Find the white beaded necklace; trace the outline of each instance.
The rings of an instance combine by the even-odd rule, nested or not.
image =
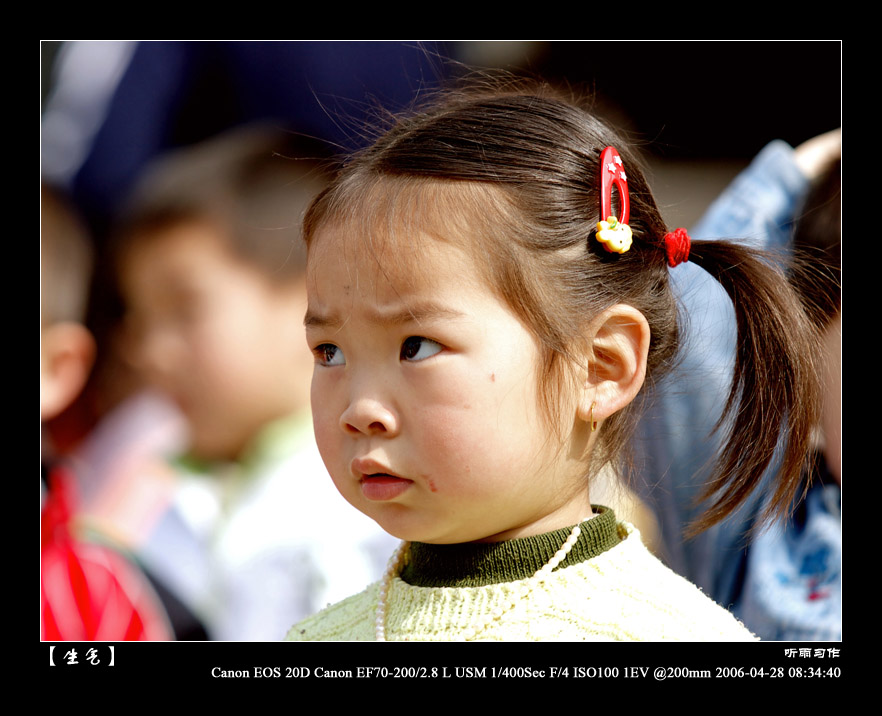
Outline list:
[[[459,640],[466,641],[473,639],[492,623],[498,620],[523,599],[563,561],[576,543],[581,533],[581,524],[591,517],[587,517],[573,527],[572,531],[561,547],[550,560],[531,577],[520,582],[516,592],[506,603],[495,608],[476,625],[465,629]],[[409,551],[409,542],[402,542],[390,559],[381,581],[379,589],[375,620],[375,641],[386,641],[386,601],[391,582],[399,573]]]

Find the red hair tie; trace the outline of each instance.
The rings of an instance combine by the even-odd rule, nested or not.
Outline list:
[[[691,242],[687,232],[684,228],[677,228],[675,231],[667,233],[664,240],[668,263],[670,267],[675,267],[681,263],[688,261]]]

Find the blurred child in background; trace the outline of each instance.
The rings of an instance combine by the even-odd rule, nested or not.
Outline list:
[[[70,468],[54,454],[50,440],[43,439],[42,460],[48,483],[42,492],[41,529],[41,638],[48,640],[80,641],[163,640],[171,638],[172,633],[166,614],[146,578],[126,556],[104,544],[88,539],[78,520],[78,485]],[[41,202],[41,423],[58,415],[76,398],[88,378],[94,359],[95,341],[83,323],[92,264],[92,249],[81,223],[65,200],[48,188],[42,189]]]
[[[114,245],[121,291],[126,305],[125,334],[131,360],[151,384],[173,400],[186,420],[189,438],[186,454],[171,457],[177,476],[170,504],[148,535],[141,535],[133,547],[154,578],[198,616],[212,640],[279,640],[291,622],[364,585],[380,574],[388,551],[388,538],[369,520],[348,505],[333,488],[313,442],[308,387],[314,361],[303,336],[305,305],[304,251],[299,240],[299,220],[305,203],[323,185],[315,163],[296,158],[292,142],[262,128],[245,128],[158,160],[144,175],[120,219]]]

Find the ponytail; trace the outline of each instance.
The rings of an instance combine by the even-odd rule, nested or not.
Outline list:
[[[758,486],[772,461],[781,458],[771,498],[761,517],[761,524],[787,514],[799,492],[805,472],[811,461],[811,436],[820,416],[821,397],[818,331],[785,276],[769,255],[731,242],[693,241],[689,259],[711,274],[724,288],[734,305],[737,327],[737,344],[733,379],[724,411],[714,430],[725,430],[725,442],[712,473],[716,476],[700,497],[713,500],[711,505],[692,527],[691,532],[697,533],[721,521],[735,511]]]

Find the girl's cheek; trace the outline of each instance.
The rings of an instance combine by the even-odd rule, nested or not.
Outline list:
[[[341,443],[339,430],[335,430],[334,421],[314,415],[314,430],[317,447],[328,472],[336,483],[343,469],[342,463],[345,462]]]
[[[333,435],[332,428],[338,423],[335,414],[335,403],[332,396],[333,392],[324,380],[318,377],[314,377],[311,392],[312,414],[316,439],[319,444],[330,439]]]

